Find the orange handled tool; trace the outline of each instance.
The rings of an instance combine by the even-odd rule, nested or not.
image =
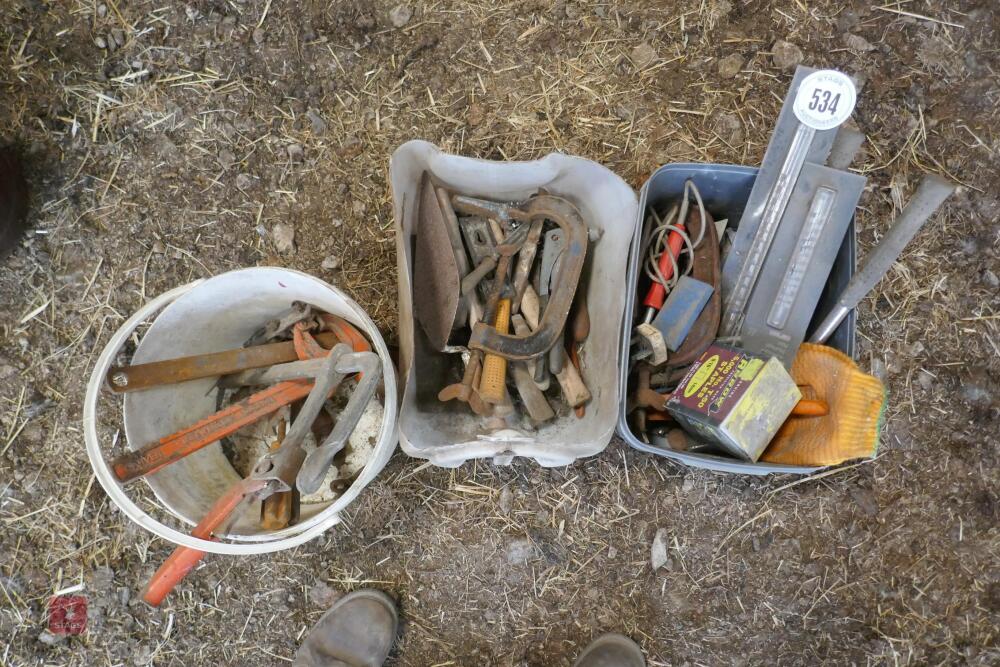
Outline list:
[[[212,539],[212,534],[246,501],[265,501],[276,494],[289,493],[295,488],[296,477],[307,455],[301,444],[327,398],[336,389],[344,375],[338,369],[338,364],[350,348],[343,345],[334,347],[326,359],[299,413],[279,448],[270,451],[258,461],[251,475],[230,487],[212,506],[191,534],[198,539]],[[179,546],[156,572],[144,591],[143,598],[156,607],[165,597],[205,555],[205,551],[189,547]],[[306,337],[306,342],[312,341],[311,337]]]
[[[180,581],[201,561],[207,552],[189,547],[178,546],[153,575],[143,592],[143,599],[152,606],[158,606]],[[193,537],[201,539],[212,539],[212,535],[235,510],[246,500],[261,494],[269,487],[269,480],[249,477],[232,486],[212,507],[191,533]]]
[[[311,380],[288,380],[274,385],[258,392],[185,428],[141,448],[116,457],[110,465],[120,481],[124,483],[149,474],[177,461],[242,428],[276,412],[281,408],[307,396],[314,385]],[[323,315],[324,320],[333,330],[336,337],[357,351],[370,351],[369,343],[353,326],[340,318]],[[293,330],[295,352],[300,360],[320,358],[328,354],[306,330],[306,323],[297,323]]]
[[[665,280],[669,280],[673,275],[675,263],[671,261],[671,256],[675,262],[680,254],[683,243],[683,236],[676,231],[671,231],[668,237],[667,247],[662,253],[658,261],[659,270]],[[656,313],[662,307],[666,296],[666,288],[659,282],[655,280],[650,287],[643,302],[648,309],[646,321],[651,321],[650,312],[654,318]],[[678,227],[683,230],[685,225],[679,223]]]
[[[294,380],[273,385],[194,424],[137,450],[128,452],[115,458],[111,465],[116,477],[124,483],[155,472],[224,437],[277,411],[284,406],[306,397],[314,384],[307,380]]]

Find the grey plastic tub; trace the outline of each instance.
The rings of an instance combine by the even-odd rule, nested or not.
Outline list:
[[[763,463],[751,463],[714,455],[674,451],[645,443],[633,434],[627,421],[625,396],[628,390],[628,359],[631,331],[637,300],[637,285],[641,270],[640,262],[642,226],[648,204],[659,204],[680,198],[686,179],[692,179],[699,190],[706,206],[716,219],[729,219],[729,227],[736,228],[741,217],[757,174],[757,168],[728,165],[680,163],[663,166],[652,175],[640,191],[639,216],[629,257],[628,288],[621,340],[620,386],[624,389],[619,408],[617,433],[632,447],[641,451],[669,458],[691,466],[725,472],[760,475],[775,473],[812,473],[820,468]],[[830,308],[855,271],[856,261],[856,243],[855,226],[852,220],[838,254],[811,325],[816,326]],[[829,345],[854,358],[856,314],[852,310],[828,341]]]

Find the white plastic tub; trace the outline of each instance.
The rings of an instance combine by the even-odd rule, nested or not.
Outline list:
[[[394,368],[388,350],[374,323],[355,302],[331,285],[309,275],[289,269],[264,267],[238,270],[176,288],[145,305],[118,330],[100,356],[89,381],[84,407],[84,429],[88,455],[96,476],[115,504],[133,521],[162,538],[175,543],[214,553],[249,554],[272,552],[297,546],[339,523],[339,514],[382,469],[395,449],[397,392]],[[97,402],[107,373],[122,345],[138,326],[163,308],[140,342],[131,362],[137,363],[237,348],[264,322],[288,308],[293,300],[305,301],[351,322],[367,336],[382,362],[384,389],[384,415],[371,459],[348,490],[330,503],[303,504],[299,523],[278,531],[264,532],[258,527],[258,507],[248,508],[221,541],[200,540],[165,525],[136,506],[110,469],[96,431]],[[148,483],[162,507],[188,524],[195,525],[222,493],[240,479],[217,442],[133,484]],[[124,429],[130,450],[156,440],[215,412],[214,377],[124,394]]]
[[[390,172],[396,227],[399,300],[400,369],[403,392],[400,414],[400,443],[405,453],[451,468],[473,458],[490,458],[499,463],[508,463],[516,456],[532,458],[543,466],[559,466],[604,450],[614,433],[620,395],[618,356],[625,297],[628,252],[638,217],[637,195],[618,175],[592,161],[556,153],[532,162],[496,162],[448,155],[426,141],[410,141],[398,148],[391,157]],[[525,199],[541,188],[570,200],[580,211],[589,227],[600,233],[600,239],[590,244],[583,278],[593,327],[581,353],[582,374],[593,396],[582,420],[571,414],[546,423],[536,431],[509,429],[483,434],[483,420],[472,413],[464,403],[438,403],[435,371],[441,370],[440,354],[425,347],[413,317],[413,290],[420,288],[419,278],[413,277],[412,239],[419,223],[417,213],[419,184],[425,170],[440,185],[466,195],[512,201]]]

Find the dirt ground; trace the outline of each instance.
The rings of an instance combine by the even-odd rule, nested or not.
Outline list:
[[[400,10],[379,3],[266,0],[193,0],[187,4],[122,0],[8,0],[0,4],[0,138],[21,145],[33,185],[31,232],[0,268],[0,665],[276,665],[289,662],[304,632],[343,591],[375,585],[399,600],[403,624],[391,665],[566,666],[585,643],[604,631],[624,632],[643,644],[651,665],[780,664],[1000,664],[998,441],[1000,410],[1000,178],[997,173],[1000,22],[994,0],[916,0],[882,5],[855,1],[681,0],[675,3],[419,3]],[[637,187],[657,165],[681,161],[759,164],[796,61],[855,72],[865,83],[854,118],[869,140],[857,168],[870,178],[858,217],[862,249],[879,238],[924,171],[944,173],[965,186],[859,310],[859,362],[889,384],[890,405],[879,457],[811,477],[748,478],[689,469],[633,451],[615,438],[602,455],[559,469],[471,462],[455,470],[433,468],[399,453],[350,510],[344,525],[294,551],[241,560],[213,555],[159,610],[144,605],[138,593],[171,546],[127,522],[93,480],[82,441],[81,404],[86,376],[111,333],[146,300],[184,282],[239,267],[276,263],[313,273],[340,286],[368,308],[391,344],[395,337],[395,262],[387,161],[394,147],[411,138],[428,139],[453,152],[493,159],[532,159],[557,149],[599,161]],[[90,622],[84,635],[62,638],[46,631],[46,602],[53,592],[83,582]],[[665,530],[670,560],[652,572],[649,548],[658,529]]]

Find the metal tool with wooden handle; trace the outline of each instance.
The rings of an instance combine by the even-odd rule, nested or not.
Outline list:
[[[499,355],[487,353],[483,361],[482,374],[479,390],[480,395],[486,403],[497,404],[503,400],[506,383],[507,360]],[[509,332],[511,312],[511,299],[503,298],[498,302],[494,327],[499,332],[505,334]]]

